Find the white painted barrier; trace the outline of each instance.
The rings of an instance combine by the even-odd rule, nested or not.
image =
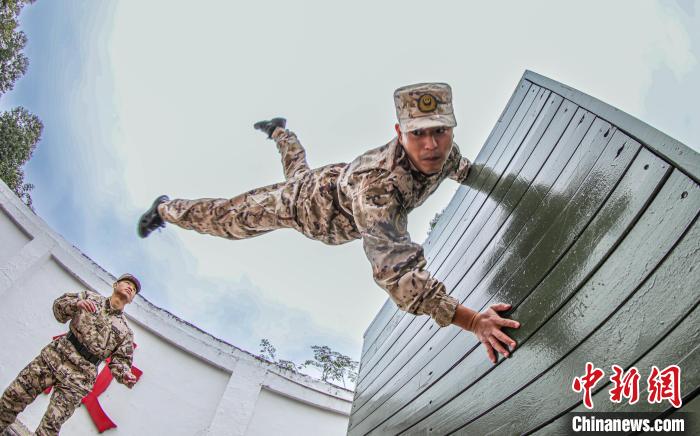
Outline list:
[[[125,310],[138,345],[133,364],[145,373],[132,391],[114,382],[98,399],[107,415],[119,426],[105,433],[116,435],[309,435],[340,435],[346,432],[352,397],[352,392],[280,368],[216,338],[138,296]],[[66,241],[23,204],[5,184],[0,181],[0,327],[0,389],[4,390],[21,369],[56,335],[67,331],[67,326],[57,323],[51,311],[52,300],[66,292],[88,289],[109,295],[114,277]],[[72,435],[98,434],[85,407],[80,407],[62,429],[62,434]],[[48,396],[43,394],[18,417],[31,430],[37,426],[48,404]]]

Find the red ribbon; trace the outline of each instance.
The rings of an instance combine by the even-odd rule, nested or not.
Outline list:
[[[105,362],[107,363],[100,372],[92,389],[81,401],[86,408],[99,433],[112,428],[118,427],[107,415],[100,404],[98,398],[107,388],[113,379],[112,373],[109,369],[108,365],[112,358],[107,358]],[[143,373],[141,370],[132,365],[131,371],[138,381]],[[48,387],[43,393],[50,394],[52,387]],[[53,337],[54,340],[66,334],[64,334]],[[134,343],[134,350],[138,346]]]

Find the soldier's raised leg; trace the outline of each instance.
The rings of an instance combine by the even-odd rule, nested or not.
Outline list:
[[[202,233],[232,239],[242,239],[257,236],[279,228],[298,228],[294,215],[294,203],[299,191],[298,183],[289,183],[290,179],[310,171],[304,150],[294,133],[284,129],[286,121],[283,117],[255,123],[254,128],[267,134],[269,139],[274,139],[281,155],[284,173],[288,182],[255,189],[230,199],[216,199],[208,198],[193,200],[178,199],[172,200],[163,195],[157,198],[146,212],[139,218],[138,233],[143,239],[167,222]]]
[[[35,433],[38,436],[51,436],[58,435],[61,427],[66,420],[71,417],[75,410],[80,405],[81,399],[85,396],[85,392],[64,386],[60,383],[57,383],[52,394],[49,405]]]
[[[280,128],[276,128],[271,137],[276,143],[279,151],[281,155],[283,168],[286,179],[288,180],[304,172],[310,171],[306,158],[306,154],[304,149],[293,132]]]
[[[0,398],[0,435],[10,425],[14,422],[18,414],[24,410],[28,404],[34,401],[39,394],[45,389],[54,383],[53,376],[50,370],[40,355],[27,365],[11,383]]]
[[[165,222],[177,225],[182,228],[229,239],[243,239],[258,236],[276,229],[285,228],[296,228],[293,209],[299,186],[293,183],[279,183],[255,189],[230,199],[217,199],[207,198],[194,200],[178,199],[164,201],[156,205],[157,216]]]
[[[267,134],[269,139],[273,139],[276,143],[279,151],[281,155],[284,173],[287,180],[303,172],[311,170],[306,161],[305,151],[295,134],[285,129],[286,123],[286,119],[280,117],[267,120],[260,121],[254,124],[254,128]]]

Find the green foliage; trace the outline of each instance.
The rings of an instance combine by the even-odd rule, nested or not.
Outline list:
[[[301,367],[311,366],[317,368],[321,373],[321,379],[326,382],[333,381],[333,380],[342,382],[344,387],[346,376],[350,381],[355,382],[357,378],[357,372],[358,362],[353,360],[348,356],[332,350],[327,346],[320,346],[316,345],[311,347],[314,354],[314,359],[306,361]]]
[[[276,362],[276,349],[269,340],[264,338],[260,343],[260,354],[257,356],[271,362]]]
[[[435,214],[435,215],[431,220],[429,223],[429,228],[428,235],[430,234],[437,224],[445,210],[444,208],[443,210]]]
[[[0,115],[0,177],[25,203],[31,207],[31,198],[29,193],[34,186],[24,182],[24,173],[22,167],[30,158],[41,135],[43,126],[39,118],[20,106]]]
[[[276,362],[278,366],[282,367],[281,368],[289,370],[293,372],[298,372],[298,368],[296,364],[292,361],[281,359],[280,360]]]
[[[299,367],[293,362],[288,360],[280,359],[278,361],[276,354],[277,350],[271,343],[268,339],[262,339],[260,343],[260,354],[257,356],[263,359],[276,364],[280,367],[294,372],[298,372]]]
[[[32,204],[30,193],[34,185],[24,182],[24,172],[22,167],[30,158],[41,136],[43,125],[39,118],[32,114],[22,107],[18,107],[0,114],[0,177],[30,208]],[[33,3],[35,0],[0,0],[0,96],[12,89],[16,80],[25,73],[28,65],[28,60],[22,52],[27,40],[26,36],[23,32],[18,30],[18,18],[22,8],[26,4]]]
[[[277,359],[276,354],[277,350],[268,339],[262,339],[260,343],[260,353],[258,357],[274,363],[283,368],[296,372],[307,367],[313,367],[317,369],[321,372],[321,378],[324,382],[337,381],[342,382],[344,387],[346,379],[354,383],[357,379],[357,372],[358,362],[353,360],[349,357],[332,350],[327,346],[311,346],[315,358],[307,360],[301,365],[296,365],[293,361]]]
[[[27,40],[26,35],[21,31],[17,30],[18,26],[18,17],[23,6],[28,3],[33,3],[33,0],[29,1],[23,0],[0,0],[0,96],[13,88],[15,81],[25,73],[28,65],[28,60],[22,52],[26,44]]]

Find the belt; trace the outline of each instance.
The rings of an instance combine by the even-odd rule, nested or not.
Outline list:
[[[95,365],[99,365],[102,360],[101,358],[91,353],[78,339],[73,333],[72,331],[69,331],[66,337],[72,343],[76,350],[80,355],[91,363]]]

